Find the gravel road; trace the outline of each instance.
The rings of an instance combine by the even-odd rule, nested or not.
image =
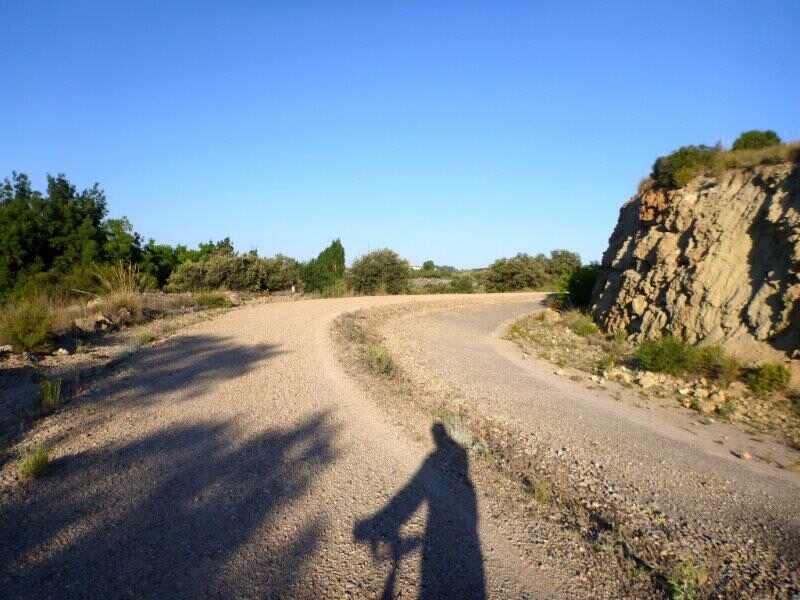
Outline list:
[[[468,391],[484,410],[503,413],[571,451],[601,443],[602,461],[626,476],[679,486],[694,494],[694,472],[712,473],[737,492],[735,502],[718,505],[735,516],[759,507],[796,535],[798,479],[712,455],[669,429],[592,404],[585,391],[538,373],[492,335],[501,323],[538,307],[538,295],[353,298],[246,306],[143,349],[135,358],[33,429],[26,444],[46,443],[55,460],[49,477],[17,482],[6,464],[0,491],[0,587],[7,598],[378,598],[538,598],[563,597],[574,572],[541,572],[531,555],[520,550],[519,523],[498,517],[498,504],[470,478],[469,457],[441,429],[421,438],[399,428],[340,366],[330,334],[332,321],[344,311],[415,302],[425,308],[389,324],[388,343],[406,360]],[[460,309],[451,313],[431,309],[437,303],[451,311],[455,301]],[[674,472],[692,477],[660,479]],[[667,501],[684,493],[660,494]]]

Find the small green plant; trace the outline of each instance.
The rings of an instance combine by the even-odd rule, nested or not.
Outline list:
[[[671,600],[700,600],[702,587],[707,583],[708,576],[704,567],[694,565],[692,562],[688,561],[681,564],[677,567],[666,577],[667,589],[669,596]]]
[[[43,411],[48,412],[55,410],[61,404],[61,380],[54,379],[52,380],[43,380],[40,384],[40,406]]]
[[[366,353],[366,358],[367,364],[371,372],[376,375],[388,377],[393,376],[396,370],[395,364],[391,356],[386,349],[379,345],[373,344],[368,347]]]
[[[51,313],[49,305],[44,297],[24,299],[4,307],[0,314],[0,337],[12,346],[16,352],[31,352],[46,348],[51,324]]]
[[[45,448],[40,446],[23,457],[20,461],[18,467],[20,476],[24,478],[35,478],[43,476],[47,472],[50,462],[49,455]]]
[[[566,323],[567,327],[579,336],[584,337],[594,334],[598,332],[598,327],[588,315],[576,312],[567,314]]]
[[[716,414],[722,419],[728,421],[733,416],[736,411],[737,405],[733,400],[728,400],[722,404],[715,409]]]
[[[156,340],[157,336],[151,331],[143,331],[137,335],[136,341],[140,345],[146,345]]]
[[[195,299],[196,305],[200,308],[226,308],[232,305],[227,295],[223,293],[206,292],[208,293],[204,293],[198,294]]]
[[[636,357],[644,370],[667,373],[673,375],[679,375],[693,369],[696,363],[696,353],[694,348],[687,343],[673,336],[666,336],[658,340],[651,340],[643,342],[636,351]]]
[[[550,504],[552,497],[552,491],[550,486],[546,480],[540,478],[535,483],[533,487],[533,494],[536,501],[542,504]]]
[[[785,366],[778,363],[766,363],[754,368],[747,373],[745,380],[749,388],[757,395],[764,395],[776,391],[781,391],[787,388],[790,378],[790,372]]]

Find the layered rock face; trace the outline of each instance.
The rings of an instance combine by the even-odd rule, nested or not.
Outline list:
[[[627,330],[637,340],[672,333],[692,343],[721,343],[744,359],[791,354],[800,347],[800,165],[783,164],[729,171],[716,178],[699,177],[681,189],[666,191],[645,186],[620,210],[620,217],[603,258],[601,274],[594,291],[593,314],[607,330]]]

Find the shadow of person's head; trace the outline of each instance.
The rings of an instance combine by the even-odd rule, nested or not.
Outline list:
[[[432,425],[431,430],[432,437],[437,447],[440,448],[451,446],[455,443],[448,433],[445,426],[441,423],[436,423]]]

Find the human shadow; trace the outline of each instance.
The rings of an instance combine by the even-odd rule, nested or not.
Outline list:
[[[390,572],[386,579],[381,598],[387,600],[395,598],[399,568],[404,558],[419,548],[421,552],[419,599],[485,599],[486,593],[483,560],[479,536],[476,494],[469,475],[469,463],[466,451],[450,437],[442,424],[432,426],[432,434],[436,447],[409,482],[391,498],[384,508],[368,518],[358,521],[354,528],[354,540],[370,544],[373,556],[388,558],[391,562]],[[400,531],[424,502],[428,506],[424,534],[408,538],[401,537]]]
[[[57,460],[50,476],[29,483],[12,495],[0,496],[0,590],[5,598],[205,598],[289,598],[317,549],[324,522],[320,516],[299,517],[288,528],[283,517],[309,489],[316,477],[337,458],[332,444],[335,432],[327,413],[318,413],[292,427],[274,428],[242,439],[240,424],[234,421],[170,427],[127,443],[80,452]]]

